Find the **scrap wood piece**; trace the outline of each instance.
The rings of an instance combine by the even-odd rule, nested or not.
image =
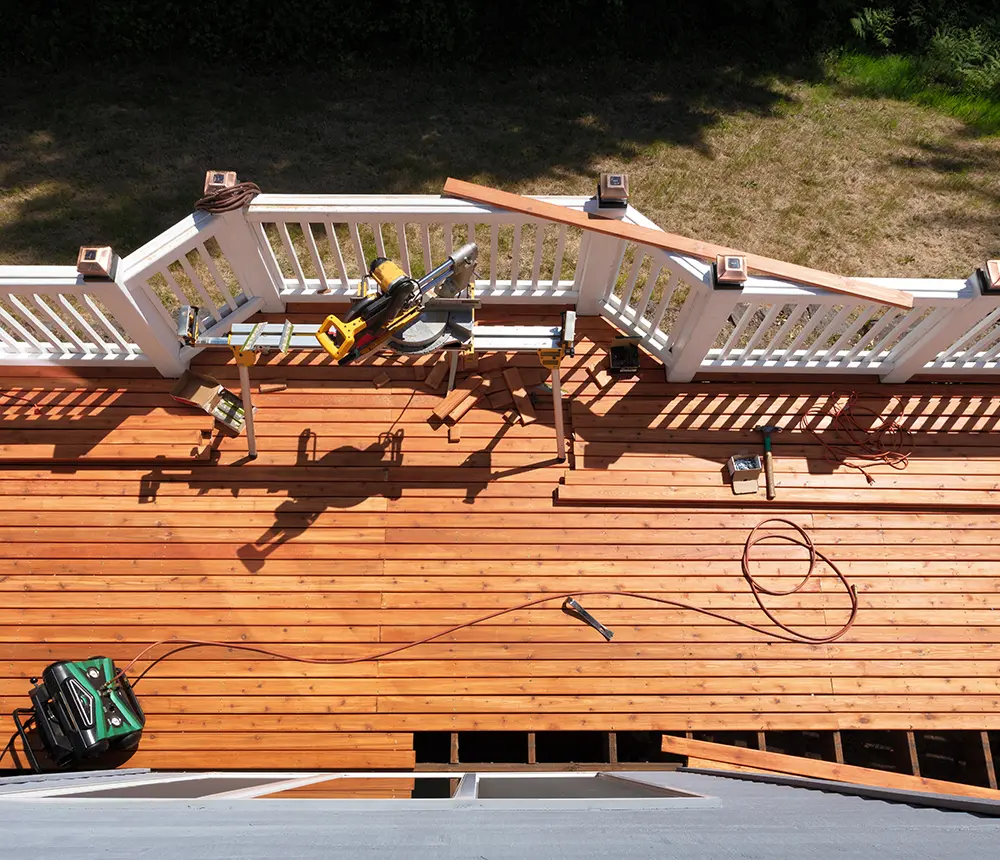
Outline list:
[[[477,371],[479,366],[479,360],[476,353],[464,353],[462,356],[462,369],[465,371]]]
[[[387,373],[383,372],[372,379],[374,387],[378,389],[383,387],[389,383],[391,378]]]
[[[456,425],[451,425],[448,430],[448,439],[449,443],[458,443],[461,439],[461,433],[460,428]]]
[[[432,368],[427,375],[424,381],[428,388],[435,390],[439,389],[448,373],[449,369],[449,359],[443,355]]]
[[[479,385],[468,394],[470,395],[458,404],[444,419],[446,424],[453,425],[458,421],[470,410],[476,405],[483,393],[483,386]]]
[[[509,390],[504,389],[487,395],[487,401],[491,409],[501,409],[513,405],[513,396]]]
[[[427,375],[427,371],[425,365],[415,365],[414,370],[415,377],[419,382],[425,379]]]
[[[962,796],[996,800],[1000,800],[1000,791],[991,789],[837,763],[764,751],[729,746],[722,744],[663,735],[661,747],[664,752],[716,761],[784,774],[889,789]]]
[[[473,391],[482,384],[482,379],[477,376],[470,376],[456,383],[455,388],[443,398],[441,402],[433,409],[433,415],[442,421],[450,414],[464,401],[471,396]]]
[[[501,370],[507,363],[507,357],[505,353],[491,353],[479,359],[478,366],[479,372],[484,374],[492,372],[497,370]]]
[[[260,394],[265,394],[276,393],[287,389],[287,383],[283,381],[274,381],[270,382],[264,382],[260,383],[258,390]]]
[[[503,369],[502,374],[505,380],[523,424],[528,424],[536,420],[536,414],[517,367]]]
[[[679,253],[712,262],[720,255],[744,256],[749,271],[848,295],[860,299],[905,309],[913,308],[913,296],[902,291],[880,286],[869,281],[839,275],[761,256],[613,219],[609,219],[512,193],[448,177],[443,188],[444,195],[456,197],[623,239],[675,253]]]

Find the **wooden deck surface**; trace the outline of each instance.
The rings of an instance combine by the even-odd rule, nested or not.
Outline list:
[[[260,643],[310,656],[361,656],[547,593],[602,590],[643,592],[683,600],[767,626],[740,573],[739,557],[749,529],[766,516],[785,516],[805,526],[860,590],[858,623],[842,641],[824,646],[782,642],[707,617],[618,597],[587,597],[581,602],[616,633],[611,644],[552,604],[502,617],[378,663],[315,667],[211,648],[183,652],[156,667],[136,689],[148,715],[146,735],[128,765],[164,768],[407,768],[414,763],[412,732],[491,730],[745,730],[881,728],[1000,729],[1000,537],[995,504],[1000,468],[993,381],[965,385],[752,381],[668,385],[653,362],[634,380],[611,382],[593,374],[614,331],[601,320],[584,319],[578,353],[563,364],[572,457],[556,463],[551,401],[538,400],[538,421],[521,427],[483,406],[464,415],[459,443],[427,421],[439,397],[421,387],[413,360],[385,359],[348,368],[331,368],[312,352],[264,362],[252,371],[255,382],[285,379],[286,391],[257,396],[260,459],[245,463],[245,438],[221,440],[218,460],[136,465],[125,460],[183,453],[211,427],[206,416],[170,401],[171,382],[146,373],[7,368],[0,388],[41,404],[41,414],[15,401],[0,401],[0,452],[7,457],[39,457],[36,465],[0,464],[0,677],[0,711],[27,705],[28,679],[53,660],[108,655],[123,665],[150,641],[179,637]],[[860,474],[824,460],[820,446],[797,426],[801,414],[855,390],[864,406],[897,417],[914,432],[915,454],[904,472],[876,466],[871,488]],[[759,449],[752,427],[764,422],[787,426],[775,442],[779,498],[733,497],[721,474],[729,454]],[[826,574],[795,596],[769,600],[785,621],[814,633],[834,629],[846,619],[847,599]],[[804,569],[801,549],[761,548],[761,571],[789,582]],[[218,352],[200,357],[196,366],[236,387],[236,370]],[[568,487],[613,488],[605,503],[553,497],[562,480]],[[495,311],[492,320],[537,323],[553,318]],[[44,460],[60,455],[94,459],[71,466]],[[392,384],[377,390],[370,380],[384,369]],[[535,357],[515,359],[529,377]]]

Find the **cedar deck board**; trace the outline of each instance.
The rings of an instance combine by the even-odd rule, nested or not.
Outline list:
[[[451,635],[380,664],[309,666],[214,648],[186,652],[151,674],[140,694],[149,714],[148,741],[128,764],[164,768],[226,767],[237,751],[239,768],[409,768],[413,731],[556,730],[1000,729],[1000,621],[996,620],[1000,542],[993,497],[1000,484],[1000,461],[994,439],[1000,413],[989,384],[880,386],[863,380],[669,384],[649,361],[637,378],[596,386],[588,370],[601,367],[611,327],[581,319],[579,353],[564,364],[568,435],[575,440],[576,470],[552,463],[552,411],[542,402],[531,426],[511,425],[482,399],[463,417],[460,443],[426,420],[442,397],[428,393],[415,372],[434,358],[376,360],[337,370],[327,363],[266,357],[251,373],[256,383],[280,377],[287,389],[257,398],[260,460],[240,466],[246,438],[222,439],[218,462],[154,467],[114,461],[68,469],[57,463],[0,468],[0,536],[10,543],[0,566],[0,701],[5,709],[26,704],[27,679],[53,660],[107,653],[122,664],[153,639],[174,635],[259,642],[310,656],[358,657],[547,592],[632,590],[674,597],[763,624],[738,570],[741,542],[750,526],[771,513],[800,521],[860,588],[859,624],[840,644],[789,644],[703,617],[611,596],[582,601],[617,633],[609,645],[560,612],[558,600]],[[5,386],[44,405],[42,416],[15,404],[0,410],[0,446],[91,446],[125,457],[158,455],[180,434],[194,435],[205,419],[169,399],[170,382],[151,375],[20,368],[5,375]],[[917,434],[913,465],[902,473],[876,466],[871,489],[857,473],[827,462],[812,436],[792,428],[813,407],[842,403],[852,389],[862,405],[901,420]],[[775,439],[779,499],[733,499],[720,472],[734,448],[757,450],[753,424],[780,421],[790,429]],[[844,619],[843,595],[826,575],[812,589],[772,603],[784,619],[817,633]],[[552,502],[559,488],[619,493],[674,488],[689,501],[631,505]],[[784,584],[800,573],[801,552],[778,546],[759,550],[770,572]],[[208,353],[198,363],[234,386],[235,369]],[[483,314],[527,324],[552,321],[544,312]],[[536,370],[533,356],[510,356],[522,376]],[[396,455],[378,436],[390,429],[402,431]],[[392,385],[376,391],[371,380],[387,373]],[[285,732],[293,711],[298,735]]]

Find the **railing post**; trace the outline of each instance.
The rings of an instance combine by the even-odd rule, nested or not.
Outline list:
[[[666,373],[668,382],[689,382],[694,378],[732,310],[741,299],[742,290],[714,289],[706,286],[686,316],[671,349],[671,360]]]
[[[996,306],[982,300],[983,296],[977,295],[962,304],[956,304],[947,315],[896,359],[886,373],[879,375],[882,383],[902,383],[921,371],[927,363],[933,361],[939,354],[957,341]]]
[[[96,289],[92,294],[108,307],[116,321],[140,348],[164,377],[179,377],[186,369],[186,364],[180,360],[180,343],[175,330],[170,329],[146,292],[140,287],[133,292],[123,283],[120,264],[114,278],[102,281],[106,289]]]
[[[281,284],[277,284],[264,260],[261,247],[253,227],[246,218],[246,209],[242,209],[214,215],[222,224],[216,233],[215,238],[240,284],[247,295],[260,297],[263,302],[263,310],[273,313],[285,312],[285,302],[281,295]]]
[[[617,277],[626,244],[624,240],[589,232],[581,238],[580,257],[583,262],[583,273],[578,278],[577,313],[583,315],[596,315],[600,313],[605,297]]]

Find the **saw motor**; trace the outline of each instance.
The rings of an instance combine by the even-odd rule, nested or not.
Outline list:
[[[388,348],[403,354],[422,354],[444,349],[465,347],[471,342],[474,311],[479,303],[471,293],[478,251],[476,243],[469,243],[460,248],[442,264],[418,280],[408,275],[395,262],[383,257],[373,259],[361,284],[362,294],[343,318],[331,314],[324,320],[316,334],[318,341],[339,364],[348,364],[376,348]],[[369,278],[375,285],[374,295],[369,295]]]

